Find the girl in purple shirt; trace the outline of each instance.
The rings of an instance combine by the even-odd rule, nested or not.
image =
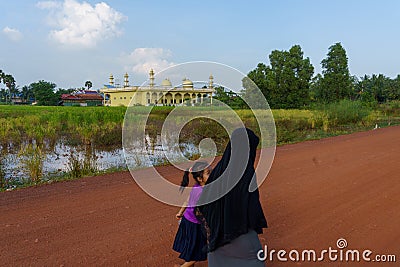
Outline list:
[[[198,261],[203,261],[207,259],[207,254],[204,248],[206,245],[207,239],[202,230],[200,221],[196,217],[195,210],[196,204],[202,192],[204,184],[205,184],[211,171],[211,169],[208,163],[203,161],[198,161],[189,170],[185,171],[181,184],[181,190],[188,186],[189,182],[189,173],[191,173],[195,183],[190,194],[189,199],[179,211],[176,215],[176,218],[181,220],[174,242],[173,247],[174,250],[180,253],[179,258],[184,259],[185,263],[181,267],[193,266]]]

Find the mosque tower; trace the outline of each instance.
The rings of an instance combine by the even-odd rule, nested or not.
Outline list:
[[[128,73],[125,73],[124,78],[124,87],[129,87],[129,77]]]
[[[155,83],[154,82],[154,73],[153,69],[150,69],[149,75],[150,79],[150,87],[154,87]]]
[[[212,74],[210,74],[209,79],[209,88],[212,89],[213,87],[213,82],[214,76],[213,78]]]
[[[109,83],[110,85],[114,86],[114,79],[113,74],[110,74],[109,79]]]

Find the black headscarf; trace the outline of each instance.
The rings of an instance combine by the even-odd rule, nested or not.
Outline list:
[[[199,200],[199,204],[208,202],[207,197],[209,199],[212,192],[223,190],[227,188],[227,184],[231,183],[232,189],[226,194],[220,198],[208,204],[199,206],[199,210],[208,229],[208,252],[213,251],[219,247],[229,243],[240,235],[247,233],[250,229],[255,230],[258,234],[262,233],[262,228],[267,228],[267,223],[259,199],[259,194],[258,187],[254,192],[249,192],[250,184],[256,182],[255,171],[254,166],[257,146],[259,142],[259,138],[250,129],[244,128],[238,128],[232,134],[231,140],[228,144],[221,159],[211,173],[206,184],[207,185],[217,180],[226,179],[223,183],[217,184],[216,188],[209,187],[205,186],[202,194]],[[234,185],[230,182],[225,182],[235,180]]]

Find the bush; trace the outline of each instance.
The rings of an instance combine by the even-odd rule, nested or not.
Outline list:
[[[400,101],[391,101],[380,105],[379,108],[385,115],[390,116],[400,116]]]
[[[363,105],[360,101],[342,100],[341,101],[329,104],[325,106],[323,111],[329,121],[329,125],[333,126],[346,125],[353,123],[355,124],[359,123],[366,117],[370,114],[371,110]]]
[[[87,153],[84,158],[85,159],[80,159],[78,155],[71,153],[68,159],[67,167],[68,169],[69,176],[72,178],[80,178],[82,177],[96,174],[98,171],[97,160],[97,156],[91,153]]]
[[[28,172],[30,179],[30,181],[36,183],[40,181],[42,177],[43,173],[43,169],[44,155],[41,148],[35,144],[30,144],[23,146],[18,154],[21,159],[21,161],[25,168],[23,169]]]

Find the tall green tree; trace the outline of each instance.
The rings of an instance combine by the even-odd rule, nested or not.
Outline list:
[[[310,82],[314,72],[314,68],[310,62],[309,58],[304,58],[304,53],[299,45],[293,45],[289,51],[285,51],[273,50],[269,56],[270,66],[266,66],[262,63],[258,64],[257,68],[248,73],[248,77],[255,82],[258,87],[263,93],[272,108],[300,108],[308,105],[310,98],[309,92],[310,88]]]
[[[30,84],[30,88],[32,89],[35,99],[38,105],[42,105],[46,106],[57,105],[59,100],[57,96],[54,91],[55,87],[56,89],[56,84],[49,82],[41,80],[37,82]]]
[[[0,83],[3,82],[6,86],[8,90],[8,94],[6,96],[6,102],[11,101],[12,93],[12,91],[15,91],[15,84],[16,82],[14,78],[11,74],[7,74],[0,70]]]
[[[340,42],[329,47],[328,53],[326,58],[321,61],[323,78],[321,80],[321,86],[317,92],[316,97],[320,100],[324,102],[333,102],[338,101],[345,98],[350,98],[351,94],[351,89],[352,79],[349,72],[348,64],[348,60],[346,52]]]
[[[319,101],[319,96],[321,88],[321,83],[323,76],[319,73],[312,78],[310,85],[310,97],[311,103],[316,103],[318,99]]]

